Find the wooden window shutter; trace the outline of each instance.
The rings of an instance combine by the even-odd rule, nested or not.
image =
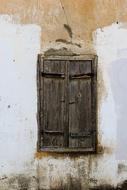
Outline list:
[[[96,67],[96,57],[80,58],[69,57],[49,58],[42,58],[40,54],[39,58],[38,69],[38,95],[39,99],[38,104],[38,113],[39,129],[38,133],[39,139],[38,144],[39,149],[49,151],[59,151],[63,152],[74,151],[95,151],[96,145],[96,87],[96,80],[97,76]]]
[[[94,134],[95,129],[92,122],[92,119],[95,119],[95,115],[92,114],[92,106],[95,96],[93,89],[94,88],[93,84],[95,75],[92,68],[92,61],[83,60],[81,61],[70,61],[69,66],[69,80],[70,78],[69,85],[69,147],[74,148],[93,148]]]
[[[44,60],[42,64],[41,65],[41,71],[40,75],[41,81],[41,94],[40,92],[41,100],[41,106],[40,110],[41,114],[41,121],[40,119],[41,125],[41,133],[42,137],[41,139],[43,147],[47,147],[45,148],[51,147],[56,148],[60,147],[64,147],[65,145],[64,137],[66,121],[67,120],[66,115],[66,65],[66,61],[54,60]]]

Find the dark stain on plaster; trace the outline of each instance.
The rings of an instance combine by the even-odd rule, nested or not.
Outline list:
[[[52,188],[52,187],[49,189],[48,190],[82,190],[81,184],[80,180],[74,179],[76,178],[68,177],[68,181],[67,184],[63,184],[62,181],[60,186],[59,184],[59,187]],[[41,188],[38,190],[47,190],[45,189]]]
[[[18,177],[18,182],[20,190],[28,190],[29,187],[30,179],[25,177],[21,175],[21,176]]]
[[[49,190],[83,190],[87,189],[92,190],[127,190],[127,180],[126,180],[121,184],[119,184],[115,187],[114,187],[110,185],[102,185],[93,187],[89,187],[89,184],[87,184],[81,185],[81,180],[79,179],[73,178],[72,176],[68,176],[68,178],[66,184],[61,181],[60,185],[58,187],[52,188],[52,184],[54,186],[52,183],[51,186]],[[14,190],[16,186],[20,190],[28,190],[32,188],[30,187],[33,187],[32,183],[32,179],[35,179],[37,186],[36,186],[38,190],[48,190],[43,188],[42,188],[37,185],[39,185],[38,179],[34,176],[30,177],[28,177],[22,174],[23,175],[20,175],[14,176],[9,179],[7,178],[7,177],[2,180],[5,180],[5,184],[6,183],[8,183],[10,188],[12,189],[14,186]],[[9,180],[7,181],[6,181],[7,179]]]
[[[57,188],[51,188],[47,190],[84,190],[86,189],[89,190],[87,189],[92,190],[127,190],[127,181],[124,181],[122,185],[117,185],[119,186],[115,187],[108,185],[103,185],[96,187],[90,188],[86,185],[85,187],[85,185],[82,187],[80,182],[76,180],[72,180],[74,181],[69,181],[71,182],[66,185],[62,185]],[[41,190],[46,190],[44,189],[38,189]]]
[[[123,172],[127,172],[127,165],[123,164],[124,163],[120,163],[119,165],[118,163],[118,174],[121,174]]]
[[[127,190],[127,180],[125,181],[121,184],[116,187],[113,187],[109,185],[103,185],[91,188],[88,190]]]
[[[75,181],[74,183],[74,181],[72,182],[69,184],[69,183],[66,185],[62,185],[57,188],[51,188],[47,190],[85,190],[85,189],[89,190],[87,189],[92,190],[127,190],[127,180],[126,182],[125,180],[123,184],[116,187],[113,187],[109,185],[103,185],[96,187],[90,188],[86,185],[85,187],[85,185],[82,187],[80,182]],[[41,190],[46,190],[44,189],[38,189]]]
[[[81,44],[71,42],[64,39],[57,39],[56,42],[60,42],[65,44],[74,45],[80,48],[81,48]]]
[[[7,176],[4,176],[0,178],[0,180],[4,180],[7,179]]]
[[[64,27],[68,33],[70,38],[74,37],[73,36],[73,33],[71,28],[68,24],[64,24]]]
[[[28,190],[30,186],[31,177],[27,177],[22,174],[19,175],[15,176],[14,176],[9,179],[9,187],[11,188],[13,188],[16,189],[13,187],[17,186],[19,190]]]
[[[51,48],[47,50],[44,54],[46,56],[55,56],[53,55],[62,56],[66,56],[64,55],[71,56],[75,56],[79,54],[74,53],[70,50],[66,49],[68,48],[62,47],[64,48],[58,49]]]

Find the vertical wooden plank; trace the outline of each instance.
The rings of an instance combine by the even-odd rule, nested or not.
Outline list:
[[[41,60],[41,56],[39,53],[37,60],[37,117],[38,131],[38,135],[37,148],[38,152],[41,148],[41,137],[40,124],[41,126],[40,117],[40,112],[41,108],[40,103],[40,86],[41,88],[40,79],[40,68]]]
[[[69,61],[67,59],[66,61],[66,71],[65,86],[65,90],[66,94],[65,92],[66,107],[65,118],[66,122],[64,128],[64,147],[67,148],[69,147],[69,68],[68,70],[69,65]]]
[[[69,147],[76,148],[78,147],[83,148],[87,148],[91,147],[92,141],[91,137],[90,136],[92,130],[91,119],[92,121],[91,108],[91,101],[92,97],[91,90],[91,78],[87,78],[85,79],[81,77],[81,79],[79,76],[79,78],[71,80],[70,79],[69,90],[69,130],[70,134],[69,143]],[[86,74],[91,74],[91,61],[75,61],[77,62],[71,61],[70,64],[69,71],[71,76],[81,75]]]
[[[43,90],[44,94],[44,120],[43,136],[44,140],[44,147],[64,147],[64,127],[66,123],[65,113],[66,109],[66,104],[65,93],[66,95],[65,86],[65,79],[61,78],[55,78],[52,76],[47,78],[43,76],[44,86]],[[64,61],[55,60],[49,61],[51,60],[48,60],[44,61],[44,73],[49,73],[55,74],[55,73],[59,74],[62,73],[66,74],[66,62]]]
[[[45,71],[44,70],[44,61],[42,57],[40,55],[40,61],[39,70],[39,74],[40,84],[39,82],[40,88],[39,86],[40,90],[40,115],[39,113],[40,117],[40,148],[41,146],[41,149],[44,144],[44,136],[43,132],[44,120],[44,81],[41,75],[41,72]]]
[[[92,116],[92,126],[93,134],[92,141],[93,139],[92,145],[95,151],[97,148],[97,133],[98,135],[97,126],[97,117],[98,119],[97,112],[98,114],[97,107],[97,66],[98,58],[96,55],[92,61],[92,73],[94,73],[93,77],[92,78],[91,89],[92,93],[91,106],[92,114],[91,112]]]

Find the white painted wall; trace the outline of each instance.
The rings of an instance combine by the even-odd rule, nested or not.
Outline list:
[[[0,18],[0,175],[8,175],[11,173],[18,173],[26,171],[31,168],[32,170],[32,163],[34,160],[34,154],[36,150],[37,134],[37,123],[36,119],[37,105],[36,74],[37,55],[40,51],[40,27],[36,25],[32,24],[26,25],[14,24],[12,18],[6,15],[2,15]]]
[[[104,83],[106,90],[106,95],[102,102],[103,102],[100,109],[100,121],[102,124],[99,129],[102,130],[103,135],[102,139],[105,140],[104,144],[109,144],[110,145],[115,143],[116,151],[116,158],[122,160],[126,160],[127,158],[127,116],[127,98],[126,100],[127,94],[127,83],[126,85],[127,77],[127,37],[126,39],[127,33],[127,28],[125,23],[118,24],[113,24],[109,26],[102,29],[98,29],[95,34],[95,48],[99,57],[99,68],[102,72]],[[99,92],[102,93],[104,92]]]

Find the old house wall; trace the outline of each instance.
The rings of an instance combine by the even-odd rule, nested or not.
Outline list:
[[[78,189],[85,190],[97,187],[101,189],[105,186],[109,189],[120,189],[125,188],[127,177],[127,156],[126,141],[127,137],[126,120],[126,101],[127,89],[126,85],[127,73],[127,0],[57,0],[0,0],[0,60],[1,65],[0,72],[0,159],[0,190],[16,190],[20,189],[29,190],[46,190]],[[37,142],[37,121],[36,117],[37,109],[37,92],[36,77],[37,53],[49,54],[62,53],[65,52],[72,52],[80,54],[96,54],[98,57],[98,153],[94,154],[76,155],[37,152],[36,144]]]

